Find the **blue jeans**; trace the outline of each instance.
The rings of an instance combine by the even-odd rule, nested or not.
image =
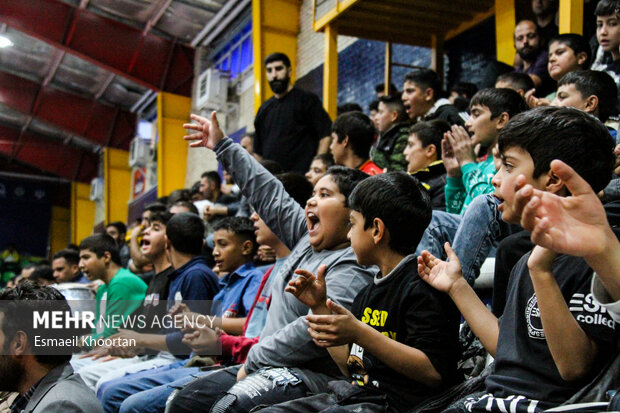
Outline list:
[[[101,402],[105,412],[142,412],[147,413],[164,411],[166,402],[169,396],[176,388],[204,374],[198,367],[187,368],[183,366],[184,360],[168,365],[131,374],[105,383],[100,386],[97,396]]]
[[[462,216],[441,211],[433,210],[431,222],[425,231],[421,241],[416,251],[417,256],[425,249],[435,256],[445,260],[447,257],[443,246],[446,242],[450,242],[461,263],[463,276],[472,285],[479,274],[482,264],[487,257],[494,256],[495,247],[504,237],[520,230],[519,226],[508,224],[501,219],[501,214],[498,208],[499,200],[491,195],[479,195],[471,202]]]

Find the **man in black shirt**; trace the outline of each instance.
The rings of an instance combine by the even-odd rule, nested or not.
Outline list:
[[[269,159],[278,162],[285,171],[295,171],[303,174],[307,171],[315,155],[327,152],[330,143],[331,121],[328,115],[322,107],[319,98],[315,95],[295,87],[290,82],[291,66],[289,58],[285,54],[279,53],[274,53],[265,58],[265,65],[268,82],[275,95],[262,104],[258,111],[254,122],[255,126],[254,153],[260,159]]]

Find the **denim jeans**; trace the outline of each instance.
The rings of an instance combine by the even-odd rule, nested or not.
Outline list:
[[[164,411],[166,402],[171,393],[179,386],[192,380],[203,373],[198,367],[189,368],[183,367],[183,360],[168,365],[131,374],[105,383],[100,386],[97,396],[101,402],[106,413],[113,412],[138,412],[151,413]]]
[[[498,208],[499,200],[491,194],[477,196],[470,204],[462,216],[441,211],[433,210],[431,222],[425,231],[415,254],[419,255],[424,249],[443,260],[447,258],[444,248],[445,242],[450,242],[461,263],[463,276],[472,285],[479,274],[482,264],[487,257],[494,255],[494,250],[500,240],[510,234],[519,231],[520,227],[506,223],[501,218],[501,214]]]

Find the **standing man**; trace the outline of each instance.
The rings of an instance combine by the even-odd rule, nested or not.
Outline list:
[[[522,72],[529,75],[534,83],[536,90],[536,96],[543,97],[555,90],[555,83],[550,77],[547,70],[548,58],[548,53],[544,45],[537,26],[533,21],[527,20],[522,20],[516,25],[514,35],[514,43],[516,51],[522,62],[516,69],[517,72]]]
[[[290,83],[291,65],[289,58],[284,53],[273,53],[265,58],[265,67],[269,84],[275,95],[262,104],[257,113],[255,120],[254,154],[259,159],[268,159],[278,162],[285,171],[292,171],[304,174],[308,170],[314,156],[327,152],[330,144],[331,120],[323,108],[317,96],[294,86]]]

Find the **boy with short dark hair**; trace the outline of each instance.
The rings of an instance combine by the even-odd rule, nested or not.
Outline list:
[[[598,118],[603,122],[606,122],[610,116],[616,114],[617,96],[618,92],[616,84],[609,74],[605,72],[589,70],[580,70],[567,73],[558,81],[558,89],[555,98],[551,104],[552,106],[573,107],[584,111]]]
[[[465,128],[458,126],[453,126],[451,132],[447,132],[442,143],[442,157],[447,173],[447,182],[445,187],[446,203],[446,212],[462,215],[469,203],[478,195],[492,192],[491,179],[496,171],[492,151],[496,147],[499,132],[506,124],[510,118],[528,109],[525,102],[519,94],[509,89],[497,89],[489,88],[477,92],[472,98],[470,105],[471,116],[465,125],[472,136],[470,137]],[[474,149],[476,145],[480,145],[485,151],[486,158],[478,162]]]
[[[330,383],[331,394],[321,394],[271,407],[276,411],[319,411],[335,405],[346,406],[347,412],[387,405],[388,410],[407,411],[456,382],[456,363],[460,352],[458,340],[459,314],[446,295],[435,291],[414,275],[417,271],[417,263],[414,251],[431,216],[429,195],[417,180],[401,172],[394,172],[370,178],[359,184],[350,196],[351,209],[349,237],[359,265],[377,265],[380,270],[373,283],[362,290],[354,300],[351,312],[326,297],[329,291],[324,282],[324,268],[320,268],[316,277],[306,270],[296,270],[301,276],[289,282],[287,290],[312,309],[312,314],[306,317],[311,335],[319,346],[328,348],[330,354],[348,380]]]
[[[379,133],[379,137],[377,143],[371,148],[370,158],[378,167],[387,171],[391,171],[406,170],[407,163],[404,158],[403,151],[406,146],[408,137],[408,117],[405,111],[404,105],[400,97],[387,95],[380,98],[376,118],[376,126]]]
[[[535,250],[521,259],[513,269],[509,282],[507,303],[500,323],[485,306],[462,276],[458,257],[446,243],[449,262],[440,261],[425,251],[418,260],[420,276],[435,288],[449,294],[484,347],[495,359],[495,371],[486,378],[486,394],[473,396],[456,404],[449,412],[501,412],[509,404],[514,411],[538,412],[563,403],[597,374],[600,367],[615,355],[616,338],[614,322],[602,307],[589,304],[594,301],[589,294],[592,270],[582,258],[561,255],[554,259]],[[550,169],[551,160],[558,159],[571,166],[597,191],[603,188],[609,180],[613,166],[613,141],[603,124],[592,117],[572,108],[547,108],[535,108],[517,116],[502,130],[498,143],[503,165],[493,180],[497,197],[501,199],[500,210],[505,221],[519,224],[521,204],[515,192],[527,183],[537,190],[563,196],[569,195],[566,183]]]
[[[342,165],[351,168],[359,169],[369,175],[374,175],[383,173],[382,169],[369,159],[370,148],[374,140],[375,134],[375,130],[372,121],[364,114],[360,112],[348,112],[337,117],[332,126],[332,141],[330,147],[334,160],[337,165]]]
[[[148,286],[137,276],[121,266],[121,261],[117,245],[113,238],[106,234],[97,234],[85,238],[79,245],[80,269],[91,281],[100,280],[105,283],[97,289],[95,315],[97,321],[103,313],[108,320],[113,315],[127,316],[137,309],[144,298]],[[115,333],[116,329],[110,324],[106,325],[97,324],[89,340],[105,337]]]
[[[434,70],[423,68],[414,70],[405,76],[402,95],[402,100],[405,106],[406,112],[411,120],[427,120],[440,119],[446,121],[452,125],[464,125],[464,120],[460,115],[457,108],[447,99],[442,97],[443,93],[441,80]]]
[[[446,171],[441,158],[441,143],[445,133],[450,130],[450,126],[447,122],[440,120],[433,120],[435,121],[418,122],[409,129],[409,134],[407,144],[403,152],[408,163],[407,172],[419,179],[428,190],[431,198],[431,207],[434,209],[445,211],[445,193],[444,189],[446,182]]]
[[[220,290],[213,299],[222,306],[218,312],[222,318],[222,329],[230,334],[237,335],[241,333],[261,280],[263,273],[254,266],[253,259],[258,247],[252,221],[248,218],[238,217],[229,217],[222,220],[214,226],[214,245],[213,256],[219,272],[227,274],[219,280]]]

